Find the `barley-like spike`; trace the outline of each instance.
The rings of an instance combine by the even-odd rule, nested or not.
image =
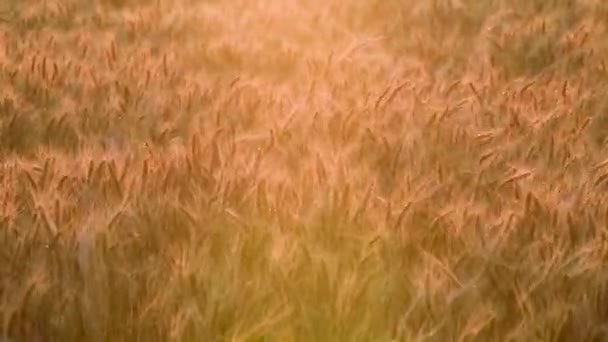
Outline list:
[[[578,129],[577,135],[580,135],[583,130],[589,125],[591,121],[591,117],[587,117],[583,122],[581,125]]]
[[[174,176],[174,168],[171,164],[166,172],[163,183],[163,189],[166,194],[170,191],[173,184]]]
[[[521,98],[526,90],[527,90],[537,82],[534,80],[530,82],[523,87],[522,88],[519,92],[519,97]]]
[[[559,211],[557,210],[553,210],[551,214],[551,223],[550,227],[553,228],[557,228],[558,226],[559,215]]]
[[[316,168],[316,174],[319,184],[323,184],[326,183],[327,179],[327,175],[325,166],[319,154],[317,154],[315,166]]]
[[[499,187],[501,187],[508,184],[527,177],[531,175],[534,171],[535,170],[527,170],[529,171],[525,171],[517,173],[514,175],[507,178],[506,179],[499,183]]]
[[[64,175],[60,180],[57,185],[56,189],[58,190],[56,191],[63,191],[69,178],[69,176],[68,175]]]
[[[222,160],[217,142],[213,141],[210,147],[211,147],[211,159],[209,165],[209,170],[214,171],[219,169],[222,165]]]
[[[44,164],[42,173],[39,180],[39,188],[41,189],[45,189],[47,184],[52,180],[53,174],[53,168],[54,160],[50,158],[47,158]]]
[[[104,175],[105,168],[107,167],[107,162],[103,159],[98,165],[94,173],[93,178],[93,184],[100,185],[101,185],[102,180]]]
[[[37,207],[37,211],[40,215],[43,225],[46,230],[48,235],[46,236],[51,237],[52,237],[56,235],[58,231],[56,226],[49,216],[44,206],[40,205],[38,206]]]
[[[460,81],[454,81],[449,85],[445,91],[444,96],[444,97],[448,98],[453,91],[460,85]]]
[[[89,48],[88,43],[85,42],[85,43],[82,49],[81,55],[81,59],[83,59],[87,56],[88,48]]]
[[[112,160],[110,164],[109,163],[110,178],[112,182],[114,188],[117,193],[118,193],[119,197],[123,197],[123,194],[120,180],[117,173],[115,160]]]
[[[113,66],[112,57],[110,56],[110,52],[106,50],[104,53],[106,64],[108,70],[113,70]]]
[[[53,72],[50,80],[51,84],[55,84],[54,83],[58,75],[58,66],[56,62],[53,62]]]
[[[98,84],[99,86],[98,81],[95,75],[93,70],[92,69],[88,69],[88,73],[90,77],[93,82],[93,83],[97,88]]]
[[[194,172],[194,164],[192,160],[193,158],[190,156],[186,156],[185,159],[186,166],[187,170],[186,170],[189,177],[195,177]]]
[[[142,186],[145,186],[147,182],[147,179],[149,170],[148,159],[145,159],[143,163],[141,179],[141,182]]]
[[[399,167],[400,161],[400,157],[402,153],[403,147],[403,143],[400,143],[394,156],[391,164],[391,176],[395,179],[397,175],[398,165]]]
[[[479,105],[479,106],[483,108],[483,100],[478,91],[472,83],[469,83],[469,88],[472,90]]]
[[[599,163],[594,166],[593,170],[596,171],[597,171],[607,165],[608,165],[608,158]]]
[[[44,56],[42,61],[41,68],[41,75],[43,80],[46,80],[47,78],[47,66],[46,68],[47,62],[47,58],[48,57]]]
[[[391,87],[389,86],[383,91],[377,99],[375,103],[374,108],[377,109],[379,108],[380,104],[385,96],[388,94],[391,89]]]
[[[526,214],[530,214],[533,213],[533,200],[532,198],[533,196],[531,192],[529,192],[526,197],[525,202],[524,211]]]
[[[165,52],[163,55],[162,65],[163,69],[163,73],[165,77],[168,77],[169,71],[168,73],[168,68],[167,55]]]
[[[596,187],[603,183],[607,178],[608,180],[608,172],[605,172],[596,179],[596,181],[592,184]]]
[[[388,97],[384,104],[384,106],[391,103],[400,91],[404,88],[410,83],[409,81],[405,81],[392,90],[390,95]]]
[[[589,233],[591,237],[594,238],[597,236],[599,231],[594,218],[593,218],[592,214],[588,212],[586,215],[587,223],[587,227],[588,227],[586,232],[588,235]]]
[[[223,186],[219,185],[221,186],[221,190],[219,190],[221,194],[221,204],[225,204],[229,203],[230,195],[231,194],[234,187],[234,184],[232,180],[229,180],[224,183],[223,181],[219,184],[223,184]]]
[[[537,150],[538,150],[536,146],[531,146],[526,153],[525,159],[528,160],[533,159],[533,158],[537,152]]]
[[[351,221],[357,221],[363,213],[364,213],[368,206],[371,195],[375,186],[373,183],[369,185],[364,197],[362,201],[352,217]]]
[[[442,223],[442,219],[453,212],[455,210],[453,209],[449,209],[438,215],[433,218],[429,225],[432,228],[436,228],[441,221]]]
[[[57,224],[61,223],[63,218],[62,215],[61,207],[61,203],[59,199],[55,199],[54,204],[54,222]]]
[[[123,184],[126,177],[130,168],[132,158],[130,157],[132,156],[128,156],[125,160],[122,171],[118,179],[120,184]]]
[[[268,209],[268,204],[266,188],[266,183],[264,180],[260,180],[257,186],[256,199],[256,204],[258,211],[262,213],[267,211]]]
[[[191,224],[195,226],[198,225],[199,221],[199,220],[194,213],[193,213],[182,205],[178,205],[178,210],[184,214],[186,218],[190,221]]]
[[[555,140],[552,134],[549,141],[548,155],[548,159],[550,163],[555,159]]]
[[[568,227],[570,240],[571,246],[577,243],[577,236],[576,227],[575,223],[570,212],[567,215],[567,225]]]
[[[446,105],[445,109],[439,115],[437,119],[437,123],[441,123],[442,122],[447,118],[449,117],[452,111],[452,110],[449,105]]]
[[[116,44],[114,40],[112,40],[111,45],[111,50],[110,48],[112,60],[115,62],[117,61]]]
[[[37,58],[37,54],[36,54],[32,57],[30,67],[30,73],[33,75],[35,73],[36,67]]]
[[[496,150],[491,150],[482,154],[479,159],[478,164],[481,165],[487,160],[490,158],[494,157],[496,153]]]
[[[89,165],[87,173],[87,181],[89,184],[92,183],[93,179],[92,179],[95,168],[95,162],[92,158],[89,163]]]
[[[120,222],[123,217],[123,213],[121,210],[117,210],[110,218],[108,221],[107,226],[108,229],[111,230],[115,227],[119,225]]]
[[[34,178],[29,171],[25,170],[23,170],[23,173],[28,181],[33,192],[37,192],[38,191],[38,187],[37,183],[34,179]]]

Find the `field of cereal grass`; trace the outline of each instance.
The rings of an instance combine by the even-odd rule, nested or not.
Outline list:
[[[394,1],[124,0],[7,1],[0,10],[0,336],[15,341],[601,341],[608,339],[608,232],[607,80],[606,53],[608,6],[601,1],[583,0]]]

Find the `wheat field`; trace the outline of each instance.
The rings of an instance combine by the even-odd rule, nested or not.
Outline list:
[[[0,6],[0,340],[11,341],[608,341],[608,177],[608,105],[607,34],[608,4],[598,0],[428,0],[308,0],[5,0]]]

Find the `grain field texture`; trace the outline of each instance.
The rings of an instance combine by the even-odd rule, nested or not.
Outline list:
[[[0,339],[13,341],[608,341],[608,184],[608,75],[607,64],[608,3],[590,0],[368,0],[350,1],[328,0],[6,0],[0,4]]]

